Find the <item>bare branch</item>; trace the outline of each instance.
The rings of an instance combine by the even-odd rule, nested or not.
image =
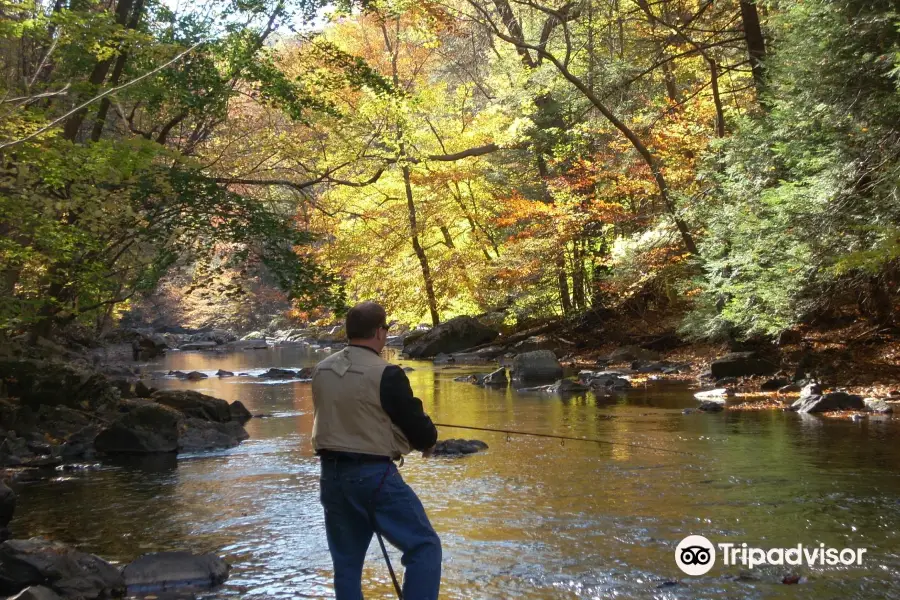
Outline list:
[[[138,77],[126,83],[109,89],[79,105],[51,122],[45,126],[22,138],[1,144],[0,145],[0,150],[4,149],[29,141],[50,130],[66,120],[73,115],[83,110],[95,102],[117,92],[127,88],[153,75],[178,62],[205,42],[201,40],[186,50],[165,63]]]
[[[66,95],[72,84],[66,84],[64,87],[56,91],[42,93],[31,96],[25,96],[13,98],[3,99],[0,104],[9,104],[19,102],[23,105],[27,105],[41,99]]]

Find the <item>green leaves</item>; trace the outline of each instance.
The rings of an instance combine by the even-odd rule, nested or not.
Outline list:
[[[862,5],[851,1],[794,0],[777,3],[779,11],[773,19],[775,46],[766,68],[769,82],[768,112],[740,121],[736,136],[717,145],[707,164],[708,176],[717,182],[717,201],[700,211],[707,234],[703,247],[704,297],[688,327],[701,337],[704,329],[721,332],[723,321],[740,335],[775,334],[833,304],[844,290],[851,295],[858,283],[890,270],[900,256],[896,225],[900,216],[900,152],[896,125],[900,120],[900,103],[881,56],[900,45],[895,13],[887,1]]]

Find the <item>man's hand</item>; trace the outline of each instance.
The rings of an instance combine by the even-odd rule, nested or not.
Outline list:
[[[432,455],[434,450],[434,446],[431,447],[423,451],[422,452],[422,457],[425,458],[430,458]]]

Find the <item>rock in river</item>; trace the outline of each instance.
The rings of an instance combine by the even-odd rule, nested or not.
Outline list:
[[[562,394],[573,394],[586,392],[590,389],[589,387],[576,381],[569,379],[560,379],[550,386],[547,386],[546,391],[548,392]]]
[[[271,368],[264,373],[259,375],[260,378],[275,379],[293,379],[297,378],[302,379],[307,379],[311,377],[313,371],[309,368],[302,368],[296,371],[291,369]]]
[[[591,371],[582,371],[578,374],[580,380],[593,388],[602,388],[616,390],[630,389],[632,386],[631,382],[620,373],[616,371],[601,371],[597,372]]]
[[[242,402],[238,401],[234,401],[229,406],[232,420],[242,423],[244,423],[252,418],[252,415]]]
[[[435,456],[458,456],[475,453],[488,448],[487,444],[478,440],[450,439],[437,442],[432,453]]]
[[[98,434],[94,443],[97,450],[109,454],[129,453],[134,454],[161,453],[181,451],[194,451],[233,447],[249,436],[241,424],[249,418],[249,411],[239,402],[229,405],[226,401],[191,391],[181,390],[167,390],[154,393],[150,401],[123,401],[120,406],[125,413]]]
[[[178,411],[163,405],[147,401],[134,401],[125,406],[130,410],[99,433],[94,442],[97,451],[112,453],[149,453],[174,452],[178,449],[179,425],[182,415]]]
[[[208,350],[216,348],[219,345],[215,343],[217,342],[208,341],[204,342],[193,342],[185,344],[179,346],[179,350],[186,351],[191,351]]]
[[[162,552],[143,555],[125,567],[123,573],[129,593],[144,593],[161,591],[184,586],[207,588],[223,583],[228,577],[230,566],[222,559],[212,554],[195,555],[189,552]]]
[[[227,401],[202,394],[198,392],[186,390],[161,390],[154,393],[151,397],[153,401],[172,408],[188,416],[223,423],[232,420],[231,410]]]
[[[123,573],[129,593],[144,593],[161,591],[179,587],[208,588],[223,583],[228,577],[230,566],[222,559],[212,554],[195,555],[189,552],[162,552],[143,555],[125,567]]]
[[[194,418],[188,418],[181,423],[179,428],[178,451],[193,452],[234,447],[250,436],[239,422],[235,421],[223,423]]]
[[[513,360],[511,371],[513,378],[523,381],[555,381],[561,379],[563,375],[563,369],[555,354],[549,350],[538,350],[517,355]]]
[[[832,392],[824,395],[814,395],[802,397],[791,405],[790,409],[802,413],[815,413],[842,410],[865,410],[866,406],[861,396],[849,394],[845,392]]]
[[[703,402],[698,406],[698,410],[705,412],[718,412],[724,410],[724,403],[708,400]]]
[[[506,370],[504,367],[500,367],[500,368],[486,375],[479,383],[488,386],[503,386],[507,385],[508,381]]]
[[[40,538],[33,538],[26,540],[8,540],[0,545],[0,593],[14,594],[31,585],[44,585],[64,597],[92,599],[125,595],[125,581],[118,569],[96,556],[77,551],[63,544]]]
[[[708,390],[695,393],[694,397],[699,400],[706,401],[712,401],[725,402],[725,398],[733,397],[735,393],[731,388],[719,388],[718,389]]]
[[[893,407],[888,403],[883,400],[872,398],[865,398],[864,402],[867,411],[879,414],[888,414],[893,413]]]

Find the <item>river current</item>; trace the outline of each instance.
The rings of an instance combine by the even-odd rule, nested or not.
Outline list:
[[[706,598],[900,598],[900,450],[897,420],[873,416],[861,422],[769,411],[683,414],[681,409],[698,405],[688,384],[653,383],[607,398],[590,393],[572,397],[482,388],[452,378],[489,369],[469,366],[456,368],[396,359],[408,367],[413,389],[436,422],[594,437],[624,445],[611,445],[442,429],[439,437],[481,438],[491,446],[486,452],[457,459],[409,457],[400,472],[419,494],[442,541],[444,554],[443,599]],[[144,552],[181,549],[221,554],[234,566],[227,584],[198,598],[296,599],[332,598],[331,569],[318,494],[318,463],[310,444],[313,413],[309,383],[211,377],[196,383],[163,378],[152,382],[155,387],[191,389],[247,405],[252,413],[268,415],[246,424],[251,438],[235,449],[124,464],[100,462],[50,478],[18,484],[19,508],[11,527],[17,537],[41,535],[72,544],[114,562],[126,563]],[[685,576],[675,564],[675,546],[688,534],[704,535],[713,542],[768,548],[808,547],[867,548],[861,566],[725,566],[720,559],[707,575]],[[269,367],[310,367],[327,354],[304,348],[278,348],[229,354],[175,353],[146,368],[259,373]],[[393,598],[393,590],[376,542],[372,541],[363,577],[367,600]],[[788,573],[805,577],[798,586],[781,583]],[[665,453],[624,444],[672,449],[690,454]],[[400,554],[391,548],[392,562],[400,569]]]

